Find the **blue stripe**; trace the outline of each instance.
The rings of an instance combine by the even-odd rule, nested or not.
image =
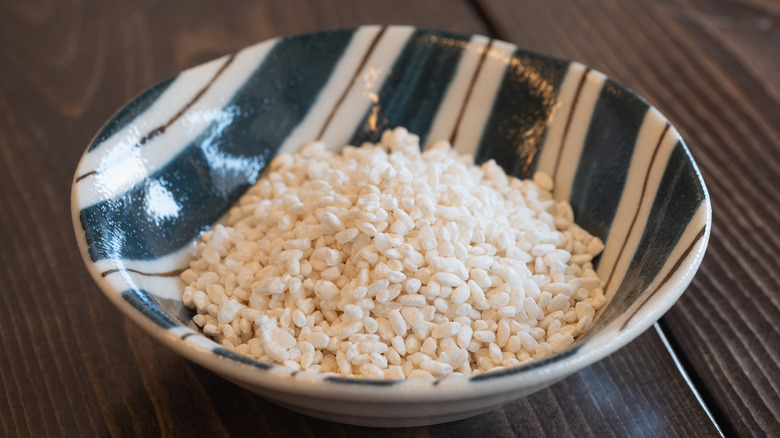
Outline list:
[[[601,326],[622,313],[635,302],[638,296],[651,284],[668,260],[671,253],[675,248],[688,225],[705,199],[705,193],[698,173],[686,148],[678,142],[669,159],[661,181],[639,244],[626,274],[611,304],[607,307],[599,321]]]
[[[438,32],[427,30],[416,30],[395,62],[379,94],[379,100],[382,104],[373,115],[374,108],[369,109],[350,141],[351,145],[359,145],[365,141],[377,142],[384,130],[403,125],[411,132],[419,135],[421,145],[425,144],[427,134],[439,107],[457,70],[458,63],[471,37],[451,32]]]
[[[533,175],[549,124],[551,114],[554,108],[560,85],[568,69],[569,62],[518,49],[515,53],[504,75],[503,80],[481,138],[475,161],[480,163],[492,158],[509,174],[522,178],[527,178]]]
[[[95,261],[106,258],[145,260],[154,259],[178,250],[220,217],[255,180],[287,136],[307,114],[356,31],[352,29],[292,37],[280,40],[235,96],[203,133],[161,169],[123,195],[83,209],[79,215],[84,229],[91,259]]]
[[[403,380],[386,380],[364,379],[357,378],[343,377],[328,376],[323,380],[332,382],[358,385],[373,386],[393,386],[399,384],[403,382]]]
[[[134,120],[145,112],[165,91],[178,76],[174,76],[153,86],[143,92],[116,113],[104,126],[95,138],[87,150],[92,151],[117,132],[126,126],[134,122]]]
[[[595,107],[573,183],[570,199],[577,223],[591,233],[605,241],[614,218],[625,184],[637,137],[649,106],[636,95],[608,79],[604,85]]]
[[[153,295],[144,290],[134,289],[129,289],[121,293],[121,297],[144,315],[148,319],[165,329],[169,329],[176,326],[187,326],[193,329],[198,330],[197,326],[191,321],[196,312],[185,307],[180,301],[161,298]]]

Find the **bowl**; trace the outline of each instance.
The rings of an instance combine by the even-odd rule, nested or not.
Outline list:
[[[680,135],[654,107],[620,84],[576,62],[558,59],[485,37],[402,26],[363,26],[272,39],[185,71],[146,90],[116,113],[89,144],[76,170],[72,190],[72,214],[77,241],[89,272],[109,300],[145,331],[186,358],[284,407],[322,419],[371,426],[408,426],[438,423],[474,416],[541,389],[601,359],[637,337],[663,315],[683,293],[698,268],[708,242],[711,220],[710,200],[700,174]],[[179,297],[184,287],[178,275],[193,256],[195,239],[227,211],[277,153],[293,151],[307,141],[319,139],[335,150],[344,145],[378,140],[383,130],[401,125],[420,136],[421,144],[448,138],[457,152],[474,154],[477,162],[493,159],[509,173],[524,179],[541,170],[555,179],[554,197],[571,202],[577,223],[605,242],[605,250],[593,263],[605,284],[608,303],[588,331],[569,348],[553,356],[518,367],[469,377],[402,381],[376,381],[324,376],[267,364],[229,351],[202,334]]]

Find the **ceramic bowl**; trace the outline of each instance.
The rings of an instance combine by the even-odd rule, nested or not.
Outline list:
[[[88,147],[76,170],[72,190],[72,212],[76,235],[86,266],[106,296],[128,317],[168,347],[229,380],[293,410],[324,419],[372,426],[405,426],[437,423],[473,416],[543,388],[614,352],[651,326],[682,294],[699,266],[709,238],[711,207],[701,175],[678,133],[659,112],[629,90],[600,73],[575,62],[553,58],[489,38],[400,26],[355,28],[276,38],[190,69],[141,93],[108,121]],[[194,313],[181,304],[178,274],[193,256],[193,241],[225,213],[279,151],[293,151],[305,142],[319,138],[332,148],[378,139],[383,130],[402,125],[420,136],[422,144],[448,138],[459,152],[474,154],[478,162],[492,158],[514,176],[528,177],[539,169],[554,176],[556,198],[571,201],[577,223],[606,242],[606,248],[594,264],[604,281],[608,304],[588,332],[566,351],[524,366],[470,377],[411,381],[375,381],[328,377],[276,367],[233,353],[203,335],[191,319]]]

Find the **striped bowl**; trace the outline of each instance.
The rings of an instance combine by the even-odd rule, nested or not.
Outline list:
[[[472,416],[543,388],[612,353],[652,325],[681,296],[700,264],[710,234],[711,206],[702,178],[679,134],[659,112],[629,90],[579,63],[552,58],[489,38],[401,26],[356,28],[277,38],[190,69],[143,92],[110,119],[87,148],[76,170],[72,190],[72,210],[75,232],[86,266],[106,296],[125,314],[161,342],[191,360],[279,404],[316,417],[348,423],[379,426],[405,426],[438,423]],[[421,143],[448,138],[459,152],[473,154],[478,162],[493,158],[511,174],[524,178],[541,169],[554,177],[556,198],[570,200],[578,223],[607,243],[603,254],[594,261],[610,301],[589,332],[566,351],[524,366],[470,377],[414,381],[368,381],[296,372],[232,353],[203,335],[192,321],[193,312],[181,304],[178,274],[193,256],[194,239],[219,218],[257,178],[271,158],[280,151],[293,151],[307,140],[320,139],[333,148],[378,139],[383,130],[401,125],[420,135]]]

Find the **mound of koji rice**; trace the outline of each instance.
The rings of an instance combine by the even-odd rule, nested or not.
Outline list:
[[[310,143],[295,155],[281,154],[274,159],[264,175],[229,212],[225,221],[203,234],[196,248],[196,258],[180,276],[187,285],[182,297],[184,304],[198,311],[193,321],[223,346],[259,360],[309,372],[370,379],[403,379],[475,374],[515,366],[562,351],[587,330],[597,310],[605,304],[602,285],[590,261],[603,250],[603,243],[575,224],[570,204],[552,200],[552,178],[539,172],[532,181],[510,177],[492,160],[476,167],[471,156],[458,156],[447,142],[438,142],[421,153],[417,136],[398,128],[384,133],[380,143],[344,148],[339,155],[327,151],[322,143]]]

